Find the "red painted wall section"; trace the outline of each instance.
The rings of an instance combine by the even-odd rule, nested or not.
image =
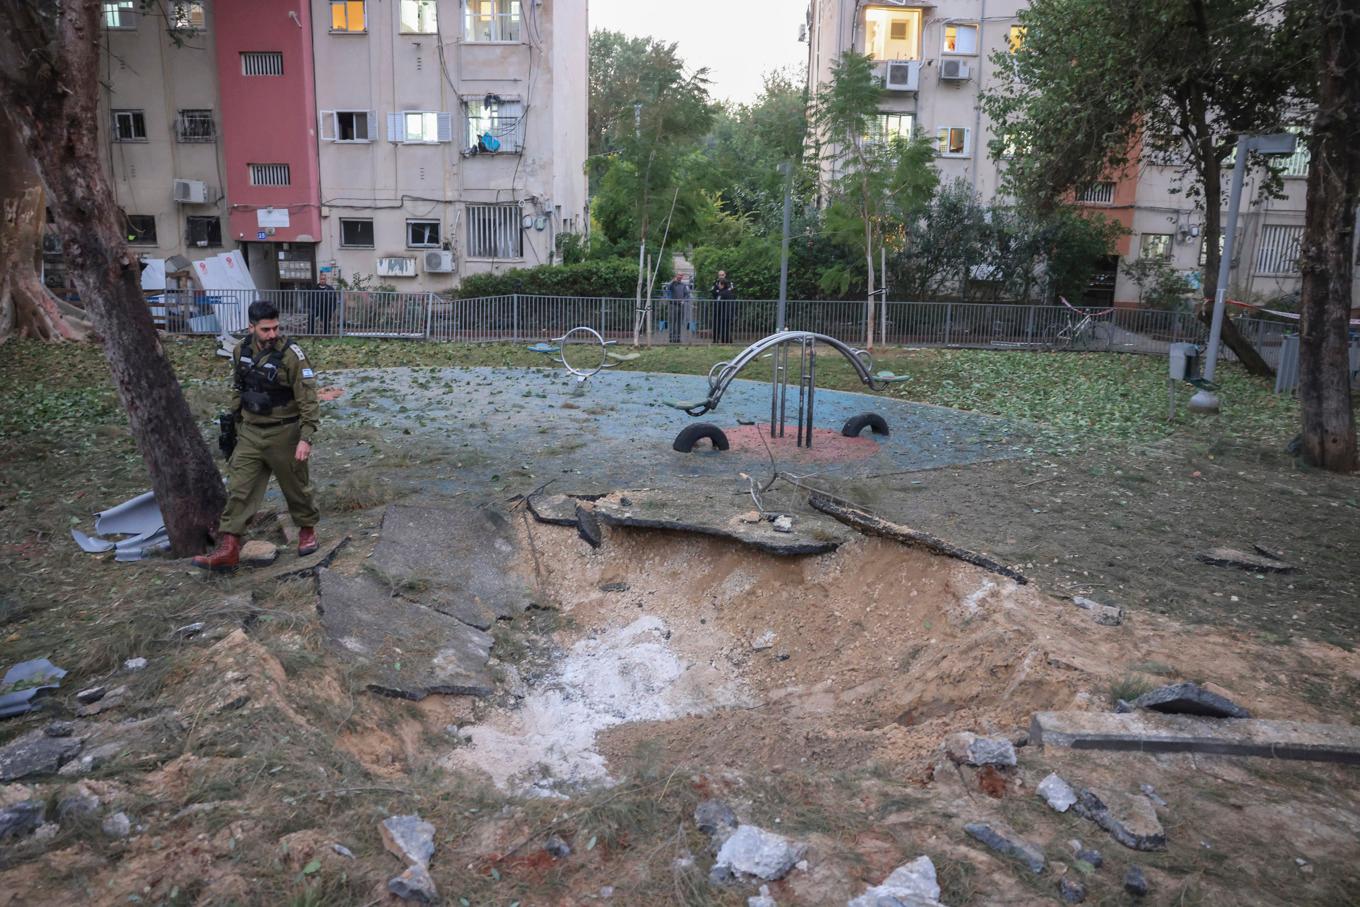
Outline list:
[[[236,241],[257,241],[258,208],[286,208],[289,212],[289,227],[276,227],[268,242],[317,242],[321,236],[318,152],[314,132],[316,121],[315,86],[311,39],[310,4],[307,0],[217,0],[214,22],[224,148],[226,194],[230,203],[229,236]],[[282,52],[284,73],[280,76],[243,76],[242,52]],[[249,163],[289,164],[290,186],[251,186]]]

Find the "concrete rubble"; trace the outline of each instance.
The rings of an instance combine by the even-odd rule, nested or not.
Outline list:
[[[1077,800],[1077,794],[1068,783],[1055,773],[1051,773],[1039,783],[1036,789],[1037,794],[1045,799],[1049,806],[1059,813],[1066,812]]]
[[[435,850],[434,826],[417,815],[403,815],[386,818],[380,826],[384,847],[406,864],[405,870],[388,881],[388,891],[401,898],[426,903],[438,902],[438,894],[427,868]]]
[[[1292,573],[1297,569],[1295,566],[1261,553],[1250,553],[1226,547],[1218,547],[1196,553],[1196,559],[1209,565],[1234,568],[1252,572],[1269,573]]]
[[[1127,714],[1070,711],[1035,713],[1031,725],[1031,741],[1034,745],[1141,752],[1188,752],[1360,764],[1360,726],[1254,719],[1215,719],[1183,715],[1164,715],[1144,709]]]
[[[846,907],[878,907],[885,904],[906,907],[942,907],[939,899],[941,892],[934,864],[928,856],[923,855],[897,868],[879,885],[869,888],[862,894],[848,901]]]
[[[945,742],[946,753],[954,763],[975,766],[989,765],[1011,767],[1018,763],[1013,743],[1008,739],[996,737],[982,737],[970,732],[959,732],[950,735]]]
[[[1219,718],[1251,718],[1249,711],[1226,698],[1203,688],[1192,682],[1183,682],[1160,687],[1141,695],[1130,704],[1135,708],[1141,708],[1168,714],[1180,714]]]
[[[1022,839],[1013,831],[1004,827],[1000,830],[986,823],[975,822],[964,825],[964,831],[971,837],[1004,856],[1016,859],[1035,875],[1042,873],[1046,864],[1046,860],[1040,848]]]
[[[1103,604],[1083,596],[1073,596],[1072,601],[1078,607],[1088,612],[1096,623],[1105,626],[1118,626],[1122,624],[1125,616],[1123,608],[1118,606]]]
[[[752,877],[768,881],[776,881],[787,875],[802,858],[807,845],[794,842],[787,838],[755,826],[742,824],[736,828],[719,849],[711,877],[729,875],[737,878]]]
[[[0,782],[10,782],[30,777],[53,774],[67,761],[79,753],[83,745],[83,739],[69,736],[59,737],[50,736],[41,729],[35,729],[11,741],[0,748]]]
[[[1165,850],[1166,846],[1166,835],[1151,802],[1142,794],[1126,795],[1091,789],[1083,789],[1072,809],[1076,814],[1092,821],[1108,832],[1118,842],[1131,849],[1145,851]]]

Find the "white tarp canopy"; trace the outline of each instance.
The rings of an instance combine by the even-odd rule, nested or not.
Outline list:
[[[143,258],[141,263],[145,266],[141,274],[141,287],[144,291],[163,292],[166,288],[166,264],[164,259],[156,258]]]

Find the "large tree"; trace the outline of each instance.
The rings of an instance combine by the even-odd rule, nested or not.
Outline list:
[[[1302,273],[1299,397],[1301,401],[1304,457],[1312,464],[1342,473],[1357,469],[1357,439],[1348,369],[1348,320],[1353,300],[1357,208],[1360,204],[1360,0],[1301,0],[1295,5],[1302,36],[1317,48],[1315,112],[1310,129],[1311,164],[1308,176],[1305,228],[1299,259]]]
[[[1290,42],[1270,0],[1035,0],[1019,17],[1027,31],[1019,50],[994,54],[998,83],[982,97],[984,108],[997,125],[991,152],[999,158],[1007,146],[1024,150],[1007,163],[1008,185],[1018,196],[1038,204],[1055,203],[1108,174],[1145,164],[1169,164],[1180,169],[1186,193],[1203,209],[1207,247],[1203,281],[1205,297],[1214,299],[1221,253],[1213,237],[1220,236],[1224,172],[1239,133],[1276,132],[1287,126],[1298,81],[1298,47]],[[1223,340],[1251,372],[1268,375],[1272,370],[1229,321],[1224,323]],[[1202,305],[1201,315],[1207,322],[1212,310]]]
[[[872,349],[876,302],[875,271],[881,251],[902,248],[910,221],[926,206],[939,182],[933,165],[934,151],[926,139],[878,135],[875,126],[883,91],[868,57],[849,50],[841,55],[832,69],[830,82],[820,87],[813,113],[824,143],[819,153],[827,155],[833,177],[830,198],[823,214],[823,232],[859,253],[866,269],[866,348]],[[842,291],[849,275],[834,271],[827,274],[828,281],[840,283]]]
[[[91,336],[91,326],[82,314],[50,293],[41,280],[40,273],[46,202],[43,187],[35,165],[19,138],[17,130],[5,110],[0,110],[0,344],[13,337],[47,340],[82,340]]]
[[[175,552],[183,556],[203,550],[225,500],[222,481],[156,333],[142,291],[136,258],[128,249],[120,212],[100,160],[97,134],[102,4],[97,0],[68,0],[58,3],[35,0],[0,0],[5,29],[0,30],[0,98],[46,188],[72,280],[104,343],[105,354],[133,436],[145,462]]]

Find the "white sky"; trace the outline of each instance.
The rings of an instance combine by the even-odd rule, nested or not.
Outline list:
[[[679,54],[690,68],[709,67],[712,97],[743,102],[753,101],[760,91],[763,74],[770,70],[806,64],[807,44],[798,42],[799,27],[805,20],[808,0],[587,0],[590,29],[602,28],[620,31],[631,36],[648,36],[678,44]]]

